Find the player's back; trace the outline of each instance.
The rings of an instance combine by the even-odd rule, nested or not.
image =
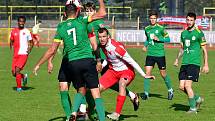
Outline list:
[[[61,34],[60,35],[64,43],[64,51],[66,55],[67,55],[70,61],[84,58],[93,58],[92,51],[90,44],[90,42],[88,38],[87,31],[87,20],[84,19],[86,18],[78,17],[80,18],[70,19],[69,19],[64,22],[63,22],[60,24],[58,26],[57,34]]]

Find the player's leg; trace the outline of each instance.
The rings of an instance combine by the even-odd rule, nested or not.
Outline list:
[[[166,69],[166,65],[165,56],[161,57],[157,57],[157,64],[160,71],[160,74],[164,80],[166,86],[168,90],[168,98],[167,96],[168,100],[172,100],[173,98],[173,89],[171,84],[171,80],[169,76],[168,74],[167,76]]]
[[[155,64],[155,61],[153,56],[147,56],[146,59],[145,63],[145,67],[146,75],[151,75],[151,72]],[[143,100],[147,100],[149,98],[150,84],[150,79],[146,79],[145,77],[144,82],[144,93],[141,95],[140,96]]]
[[[128,85],[129,85],[134,78],[135,76],[134,72],[130,70],[127,70],[122,73],[118,75],[120,75],[119,86],[119,93],[117,97],[116,109],[114,113],[107,115],[107,117],[113,120],[119,120],[120,115],[124,104],[126,99],[126,90],[125,90],[127,86]]]
[[[68,63],[66,59],[63,59],[61,65],[58,76],[59,84],[59,88],[61,100],[61,104],[66,115],[67,119],[69,119],[71,112],[71,102],[69,94],[69,89],[71,81],[68,80],[70,80],[66,72],[67,72],[66,67],[67,67],[67,63]]]
[[[13,70],[12,68],[13,72],[13,76],[14,74],[16,78],[17,87],[17,91],[19,92],[22,91],[22,80],[24,76],[21,72],[21,71],[24,67],[27,61],[28,56],[26,55],[19,55],[16,59],[15,58],[16,62],[13,62]]]

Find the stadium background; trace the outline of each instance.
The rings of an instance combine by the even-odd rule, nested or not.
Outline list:
[[[215,23],[213,19],[215,15],[215,0],[105,0],[107,8],[107,15],[105,19],[106,23],[110,25],[114,25],[112,31],[112,36],[119,40],[126,43],[140,45],[144,40],[144,35],[142,31],[148,23],[147,15],[150,10],[155,10],[159,11],[160,18],[165,16],[174,17],[184,17],[188,11],[196,12],[197,16],[211,16],[210,20],[208,23],[211,28],[207,30],[213,31],[215,27]],[[0,44],[4,45],[8,43],[8,37],[10,32],[10,28],[16,27],[17,22],[17,16],[22,15],[26,15],[27,19],[26,27],[30,29],[34,26],[36,20],[41,20],[42,22],[40,35],[41,39],[41,44],[45,45],[51,42],[55,32],[57,24],[61,21],[62,16],[64,8],[63,6],[66,0],[19,0],[19,3],[15,0],[0,0],[0,28],[1,32],[0,37]],[[174,32],[169,35],[172,35],[171,43],[178,43],[178,35],[174,33],[180,33],[183,27],[184,26],[172,24],[163,24],[170,32]],[[211,44],[215,43],[215,36],[212,34],[215,32],[206,33],[206,37]],[[131,35],[133,37],[124,37],[125,34]],[[90,0],[81,0],[83,3]],[[92,0],[98,5],[96,0]]]
[[[54,34],[55,34],[55,28],[60,20],[62,13],[59,12],[65,1],[51,0],[0,0],[0,83],[0,121],[10,121],[14,120],[19,121],[64,121],[65,117],[60,103],[57,76],[62,56],[60,50],[53,61],[55,66],[52,74],[48,76],[47,72],[46,65],[43,65],[38,73],[38,76],[34,76],[32,72],[33,68],[37,61],[47,49],[47,47],[34,48],[31,53],[25,69],[22,73],[28,73],[29,77],[29,83],[26,91],[19,93],[15,92],[15,78],[12,77],[11,72],[11,67],[12,53],[8,46],[1,46],[4,45],[8,45],[8,39],[11,28],[17,26],[16,16],[21,15],[25,15],[27,18],[26,26],[31,29],[35,23],[35,14],[38,20],[42,20],[41,30],[40,34],[42,43],[45,45],[51,42]],[[175,93],[174,98],[171,102],[166,99],[167,92],[163,81],[156,67],[153,72],[157,79],[151,82],[151,96],[148,102],[140,100],[140,107],[138,111],[134,112],[131,102],[127,98],[123,110],[121,120],[130,121],[203,121],[215,121],[215,102],[214,104],[215,96],[214,70],[215,64],[214,59],[214,49],[208,51],[209,57],[210,74],[201,74],[199,83],[194,83],[194,89],[205,97],[205,101],[197,115],[186,115],[185,112],[189,109],[186,96],[178,88],[178,81],[177,76],[180,69],[172,66],[174,60],[178,49],[166,48],[167,68],[168,73],[171,77]],[[164,16],[184,16],[189,11],[195,11],[199,17],[204,15],[203,11],[205,7],[211,7],[214,9],[207,10],[208,14],[214,15],[215,0],[136,0],[130,1],[124,0],[106,0],[107,9],[108,11],[108,7],[117,7],[109,10],[109,14],[105,19],[108,24],[111,24],[113,20],[115,24],[113,31],[119,38],[128,38],[123,36],[128,34],[132,37],[124,44],[132,44],[134,48],[127,48],[130,54],[143,68],[144,64],[144,59],[146,54],[142,52],[141,48],[136,48],[138,44],[141,45],[141,42],[129,42],[138,35],[139,35],[144,33],[143,28],[148,24],[147,13],[150,9],[162,10],[160,15]],[[106,111],[109,113],[115,109],[115,98],[117,93],[109,90],[102,95],[105,102]],[[142,93],[143,89],[143,79],[138,73],[134,82],[128,88],[138,93]],[[179,37],[182,26],[171,25],[166,27],[169,32],[171,32],[170,36],[174,34],[176,39]],[[215,27],[214,19],[212,19],[212,30],[204,30],[204,33],[210,33],[205,36],[211,35],[208,40],[209,44],[215,41],[214,27]],[[70,93],[71,98],[72,100],[75,92],[76,92],[72,87]],[[37,4],[39,9],[35,10]],[[163,13],[166,9],[166,14],[163,15]],[[120,31],[118,36],[116,31]],[[39,6],[46,6],[40,8]],[[138,22],[138,16],[139,18],[139,25]],[[163,7],[163,2],[165,3]]]

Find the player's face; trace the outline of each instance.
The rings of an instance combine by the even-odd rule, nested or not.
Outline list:
[[[24,28],[25,22],[26,21],[22,18],[21,17],[18,21],[18,26],[20,29]]]
[[[103,44],[103,46],[107,44],[109,38],[108,34],[104,31],[103,33],[99,33],[98,37],[99,35],[99,39],[102,46]]]
[[[187,16],[186,21],[188,27],[193,27],[195,23],[195,21],[194,17],[191,17]]]
[[[91,8],[86,8],[86,11],[85,12],[87,16],[92,16],[95,12],[95,10]]]
[[[151,25],[155,25],[157,21],[157,17],[155,15],[151,15],[149,18]]]

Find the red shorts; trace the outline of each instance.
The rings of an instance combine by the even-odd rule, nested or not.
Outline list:
[[[109,88],[119,81],[121,77],[122,78],[126,78],[127,79],[129,83],[126,85],[129,85],[131,83],[135,76],[135,72],[134,71],[130,69],[122,71],[116,71],[112,69],[109,69],[104,73],[105,74],[101,76],[99,80],[99,82],[105,89]]]
[[[27,61],[28,55],[17,55],[13,57],[12,66],[12,71],[15,71],[15,67],[17,67],[21,69],[21,71],[24,67]]]

